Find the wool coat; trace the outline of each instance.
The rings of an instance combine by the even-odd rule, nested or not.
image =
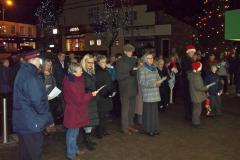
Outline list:
[[[208,90],[206,86],[204,84],[203,80],[201,76],[201,72],[192,72],[188,73],[188,78],[190,83],[189,86],[191,99],[193,103],[202,103],[207,97],[205,92]]]
[[[66,106],[64,114],[64,126],[67,128],[79,128],[87,126],[89,124],[89,120],[88,103],[91,99],[93,94],[89,93],[85,93],[84,82],[83,76],[77,77],[73,75],[70,74],[66,76],[65,77],[63,81],[63,88],[64,98]]]
[[[140,68],[139,73],[140,76],[139,77],[141,88],[143,98],[143,102],[159,102],[161,100],[159,91],[159,87],[154,84],[155,81],[159,81],[160,80],[160,76],[159,76],[157,68],[155,71],[152,71],[147,68],[147,67],[144,66]]]

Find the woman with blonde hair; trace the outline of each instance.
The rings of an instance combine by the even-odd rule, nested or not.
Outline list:
[[[86,93],[95,91],[97,90],[96,85],[95,73],[94,58],[92,55],[88,54],[87,54],[82,58],[81,62],[81,66],[83,69],[83,74],[85,87],[85,91]],[[88,127],[85,127],[84,130],[85,131],[84,138],[84,143],[85,143],[88,150],[93,150],[95,149],[94,145],[97,143],[92,142],[90,138],[91,137],[91,133],[93,128],[99,125],[98,110],[97,101],[96,97],[94,97],[88,102],[89,120],[90,121]]]

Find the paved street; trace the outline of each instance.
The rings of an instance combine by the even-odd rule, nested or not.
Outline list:
[[[97,143],[97,147],[96,151],[90,152],[86,152],[82,157],[83,160],[192,160],[190,159],[199,160],[205,159],[208,160],[239,160],[240,126],[240,107],[239,99],[229,96],[224,98],[223,107],[225,113],[223,117],[207,118],[203,116],[202,119],[202,126],[199,128],[193,128],[183,120],[182,111],[182,103],[178,102],[170,107],[167,113],[160,113],[161,132],[159,136],[153,137],[149,137],[141,134],[128,136],[122,134],[118,125],[110,123],[110,131],[111,135],[101,140],[94,139]],[[58,133],[47,138],[46,139],[44,147],[44,160],[64,160],[66,151],[65,146],[65,138],[64,133]],[[1,160],[16,160],[17,151],[16,147],[11,146],[9,150],[5,148],[8,152],[3,153],[3,148],[1,148],[0,154],[4,155],[4,157],[1,155]]]
[[[239,99],[231,97],[225,97],[223,105],[225,113],[224,117],[208,118],[203,116],[202,125],[200,129],[193,128],[182,119],[182,104],[178,103],[170,107],[168,113],[160,113],[161,135],[154,137],[155,138],[139,134],[139,135],[126,136],[121,133],[119,128],[115,125],[111,125],[111,135],[102,140],[96,140],[98,144],[97,146],[97,150],[93,152],[87,152],[83,157],[83,159],[96,160],[168,160],[191,160],[189,159],[200,160],[204,159],[209,160],[239,160],[240,126],[240,110]],[[44,159],[49,160],[57,160],[64,159],[65,155],[64,135],[59,135],[53,139],[49,138],[45,146],[45,150]]]

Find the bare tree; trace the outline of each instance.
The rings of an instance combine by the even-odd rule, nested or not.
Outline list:
[[[129,0],[115,0],[117,1],[111,0],[104,0],[103,7],[104,8],[99,9],[97,13],[94,16],[94,21],[93,26],[96,34],[103,39],[104,39],[104,42],[108,48],[108,54],[111,54],[112,47],[113,45],[120,33],[122,31],[128,26],[131,24],[132,19],[133,15],[130,9]]]

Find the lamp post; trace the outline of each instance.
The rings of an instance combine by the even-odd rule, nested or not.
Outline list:
[[[13,1],[11,0],[1,0],[2,6],[2,21],[6,20],[5,19],[5,5],[8,6],[12,6],[13,5]]]

